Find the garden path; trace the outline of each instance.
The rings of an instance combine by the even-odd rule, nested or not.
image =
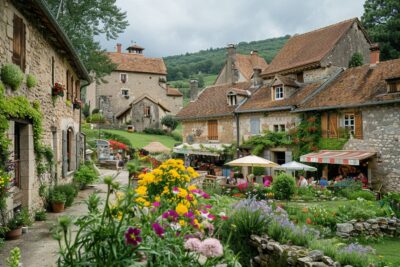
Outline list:
[[[29,228],[29,232],[22,235],[20,239],[6,242],[0,252],[0,266],[6,266],[6,259],[8,256],[11,249],[15,247],[19,247],[21,252],[23,267],[51,267],[56,266],[56,262],[58,257],[58,242],[52,238],[50,231],[51,227],[56,224],[58,216],[67,215],[72,217],[76,217],[87,213],[87,209],[84,201],[92,192],[96,192],[103,200],[106,195],[106,185],[102,184],[97,184],[87,189],[79,192],[74,204],[62,213],[47,213],[47,221],[41,222],[35,222],[32,227]],[[126,171],[122,171],[115,179],[122,184],[127,184],[128,180],[128,174]],[[114,175],[118,172],[114,170],[110,170],[100,169],[101,178],[108,175]]]

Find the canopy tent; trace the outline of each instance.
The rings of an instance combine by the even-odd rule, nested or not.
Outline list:
[[[214,156],[218,157],[219,156],[223,153],[225,149],[230,147],[232,145],[228,144],[201,144],[197,143],[193,144],[184,143],[180,145],[173,148],[173,152],[180,154],[191,155],[199,155],[210,156]]]
[[[361,161],[374,156],[377,152],[366,151],[362,151],[340,150],[322,150],[315,153],[311,153],[304,155],[300,157],[300,161],[303,162],[322,163],[329,164],[352,165],[359,166]]]
[[[251,167],[276,167],[280,166],[278,164],[263,158],[254,155],[251,155],[236,159],[225,164],[231,166]]]
[[[172,150],[161,143],[159,142],[151,142],[151,143],[144,147],[142,148],[145,150],[149,152],[150,153],[168,153]]]
[[[281,165],[278,167],[275,168],[278,169],[283,169],[293,171],[302,171],[300,170],[307,171],[313,171],[311,172],[317,171],[317,168],[307,165],[294,161],[292,161]]]

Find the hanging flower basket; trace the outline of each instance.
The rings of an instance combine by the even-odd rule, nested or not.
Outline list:
[[[81,109],[82,105],[82,101],[81,101],[77,99],[75,99],[73,103],[73,108],[76,109]]]
[[[53,85],[52,90],[52,96],[56,97],[58,96],[62,97],[64,96],[65,86],[61,83],[57,82]]]

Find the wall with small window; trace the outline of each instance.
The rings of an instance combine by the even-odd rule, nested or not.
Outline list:
[[[350,110],[330,111],[322,112],[321,117],[321,129],[322,137],[327,138],[348,138],[350,135],[357,139],[363,139],[363,127],[362,114],[360,110],[354,109],[355,110]]]

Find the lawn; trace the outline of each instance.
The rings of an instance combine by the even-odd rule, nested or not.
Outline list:
[[[395,266],[400,266],[400,259],[399,255],[400,245],[400,239],[396,238],[384,238],[383,240],[377,243],[372,243],[368,244],[371,245],[376,251],[376,253],[377,257],[382,256],[384,260],[386,260],[392,263],[399,264]]]
[[[133,133],[125,131],[119,130],[103,130],[106,132],[119,135],[125,137],[130,141],[132,146],[136,148],[141,148],[149,144],[150,142],[157,141],[161,143],[170,148],[174,147],[174,144],[178,143],[180,143],[172,138],[173,137],[162,135],[153,135],[141,133]]]

